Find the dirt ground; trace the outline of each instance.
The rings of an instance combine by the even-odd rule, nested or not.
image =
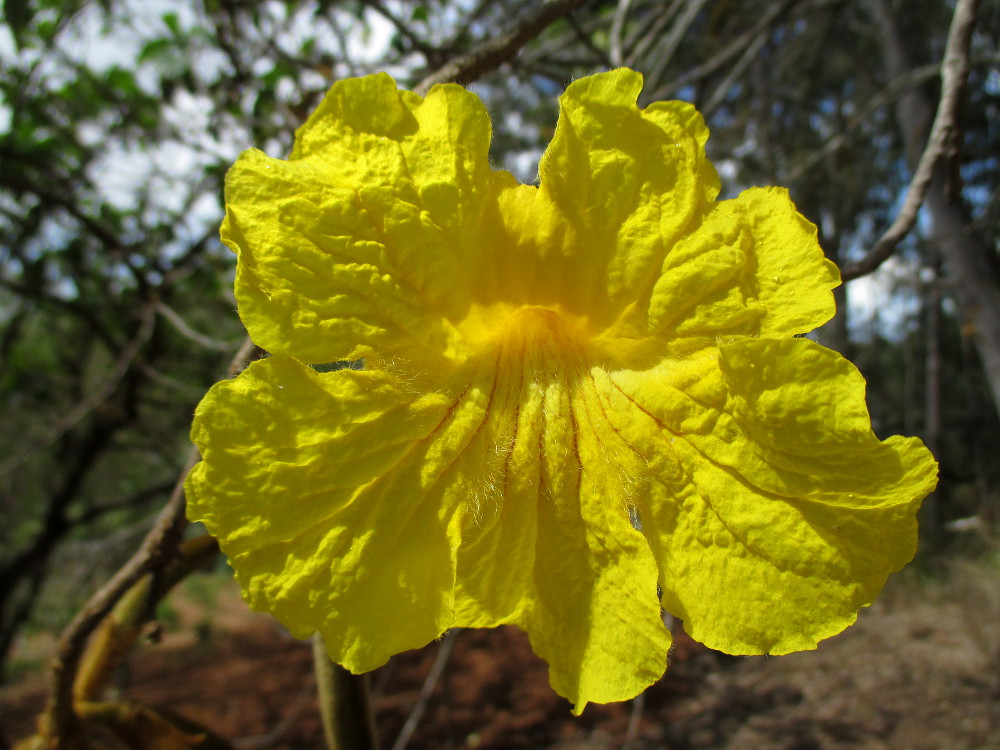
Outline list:
[[[630,750],[1000,750],[1000,573],[995,564],[955,563],[945,580],[916,583],[913,578],[893,581],[876,605],[863,612],[858,624],[813,652],[768,658],[733,658],[710,652],[679,633],[667,675],[638,702],[588,707],[581,718],[571,717],[568,703],[550,691],[545,664],[531,653],[524,635],[514,628],[457,632],[442,676],[407,747],[415,750],[519,748],[601,750],[622,748],[631,729]],[[240,750],[310,750],[324,747],[314,696],[310,647],[287,636],[268,617],[247,611],[230,585],[217,591],[211,611],[180,591],[164,639],[134,652],[117,682],[127,698],[167,709],[211,728]],[[401,655],[371,676],[382,748],[392,748],[443,645]],[[8,742],[28,734],[44,698],[38,672],[0,690],[0,726]]]

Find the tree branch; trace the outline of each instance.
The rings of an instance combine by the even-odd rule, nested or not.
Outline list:
[[[408,24],[388,10],[379,0],[365,0],[365,4],[389,22],[404,39],[410,44],[412,49],[423,55],[432,65],[441,58],[441,50],[427,43],[412,31]]]
[[[185,512],[184,481],[188,472],[198,460],[198,451],[192,447],[182,472],[173,489],[170,499],[137,552],[103,587],[96,592],[61,634],[51,665],[49,680],[50,686],[49,701],[41,728],[47,737],[70,743],[79,735],[80,720],[74,708],[73,688],[80,661],[90,635],[126,592],[144,575],[178,554],[178,546],[187,524]],[[234,377],[260,350],[247,338],[229,365],[227,377]]]
[[[862,108],[847,119],[845,126],[837,134],[832,136],[820,147],[796,164],[793,170],[781,177],[782,184],[794,183],[801,179],[825,158],[836,152],[849,143],[851,135],[876,112],[894,102],[898,97],[940,75],[940,65],[932,63],[914,69],[905,77],[895,80],[867,100]]]
[[[671,48],[664,54],[668,55],[647,78],[649,86],[656,88],[644,97],[648,101],[659,101],[671,98],[683,87],[707,77],[744,52],[762,32],[768,30],[788,11],[800,0],[784,0],[783,2],[771,5],[767,12],[754,27],[742,34],[708,60],[668,83],[660,85],[659,80],[666,71],[666,64],[672,56],[680,39],[672,28],[669,40]],[[676,23],[682,24],[685,31],[690,21],[686,18],[679,18]]]
[[[453,628],[445,633],[441,640],[435,660],[422,686],[417,699],[390,750],[406,750],[410,740],[425,712],[431,697],[441,677],[453,650],[458,632],[461,628]]]
[[[615,10],[609,35],[609,51],[608,55],[614,66],[620,66],[624,63],[623,46],[623,31],[625,22],[632,0],[619,0]]]
[[[692,0],[685,4],[681,13],[663,39],[659,46],[658,57],[649,72],[648,79],[654,85],[659,83],[685,34],[708,0]]]
[[[478,78],[514,57],[522,47],[552,23],[584,4],[586,0],[548,0],[535,11],[521,19],[505,32],[494,39],[484,42],[472,51],[447,62],[436,71],[423,79],[415,90],[423,95],[435,84],[448,82],[467,83]]]
[[[896,248],[916,224],[917,216],[929,189],[938,163],[955,145],[961,101],[970,65],[969,59],[971,38],[975,20],[977,0],[958,0],[949,31],[941,69],[942,86],[938,108],[927,143],[908,187],[902,208],[892,224],[862,259],[841,269],[843,281],[849,281],[870,273],[891,257]]]
[[[179,313],[161,301],[157,301],[155,311],[168,321],[181,336],[205,349],[220,351],[231,351],[235,342],[216,339],[198,332],[191,328]]]
[[[624,43],[624,62],[631,66],[636,61],[644,60],[653,44],[660,39],[664,29],[673,21],[674,17],[683,5],[684,0],[673,0],[668,7],[664,8],[660,2],[653,3],[652,7],[645,7],[641,9],[651,20],[647,23],[640,21],[635,24],[636,29]],[[639,19],[643,19],[637,8],[634,15]]]

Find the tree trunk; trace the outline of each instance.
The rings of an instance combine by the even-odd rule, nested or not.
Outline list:
[[[961,203],[949,199],[946,188],[945,170],[940,168],[927,193],[926,205],[932,225],[932,239],[944,262],[948,279],[964,316],[964,326],[973,339],[990,388],[996,413],[1000,416],[1000,278],[991,260],[992,249],[973,229]],[[915,168],[925,145],[933,114],[933,105],[920,88],[912,88],[898,100],[896,115],[904,139],[909,167]],[[890,80],[900,80],[910,73],[912,67],[888,0],[873,0],[871,4],[873,13],[883,36],[886,71]]]
[[[927,321],[926,326],[925,395],[925,410],[924,441],[931,452],[937,456],[941,443],[942,421],[942,388],[941,375],[942,365],[941,338],[942,318],[941,263],[939,253],[931,249],[933,275],[926,302]],[[925,497],[918,516],[920,522],[922,542],[928,550],[935,551],[940,547],[941,535],[941,522],[937,491]]]

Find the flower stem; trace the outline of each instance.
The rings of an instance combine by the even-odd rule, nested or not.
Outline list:
[[[378,750],[367,675],[355,675],[329,659],[321,636],[317,633],[313,638],[313,656],[320,710],[327,746],[331,750]]]

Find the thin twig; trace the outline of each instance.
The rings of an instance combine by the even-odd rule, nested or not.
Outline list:
[[[311,673],[304,683],[296,699],[287,710],[286,714],[267,733],[237,738],[229,743],[237,750],[265,750],[276,745],[285,740],[309,703],[315,688],[314,679]]]
[[[358,69],[355,63],[348,53],[348,45],[347,36],[339,21],[339,9],[330,9],[328,20],[339,50],[338,60],[345,66],[349,76],[354,76],[358,75]]]
[[[516,22],[513,27],[495,38],[483,42],[479,47],[448,62],[424,79],[414,90],[423,95],[435,84],[447,82],[467,83],[478,78],[514,57],[520,49],[549,25],[584,4],[585,0],[549,0],[539,6],[537,10]]]
[[[599,66],[603,68],[610,69],[617,67],[617,65],[603,48],[594,42],[591,32],[583,27],[572,14],[566,16],[567,23],[575,37],[577,43],[581,45],[587,51],[591,53]]]
[[[231,351],[236,342],[216,339],[200,333],[191,328],[183,318],[172,308],[161,301],[156,303],[156,311],[170,323],[180,335],[206,349],[220,351]]]
[[[749,45],[765,30],[769,29],[800,0],[784,0],[784,2],[772,4],[766,13],[753,28],[743,33],[706,62],[687,71],[674,80],[659,86],[660,73],[652,73],[647,77],[650,87],[656,88],[644,97],[649,101],[658,101],[670,98],[683,87],[706,78],[744,52]],[[684,19],[678,19],[677,23],[681,23]],[[672,48],[668,53],[673,54]]]
[[[140,362],[140,371],[152,382],[174,391],[186,394],[188,396],[199,398],[204,394],[204,387],[201,385],[194,385],[174,377],[164,374],[147,362]]]
[[[831,137],[820,147],[796,164],[794,168],[780,179],[783,184],[795,183],[809,173],[824,159],[842,148],[849,142],[850,136],[876,112],[884,108],[911,89],[922,85],[940,74],[940,64],[929,64],[913,70],[906,76],[893,82],[866,100],[863,107],[849,118],[841,131]]]
[[[458,629],[453,629],[447,633],[442,640],[434,663],[423,684],[416,703],[407,718],[391,750],[405,750],[422,717],[425,712],[431,696],[438,683],[453,650]]]
[[[723,103],[737,81],[743,74],[749,66],[758,56],[760,51],[767,41],[770,35],[767,30],[762,30],[761,34],[750,42],[739,59],[727,72],[724,78],[715,88],[708,100],[699,108],[704,118],[709,119]]]
[[[73,688],[81,657],[89,637],[108,613],[122,597],[141,577],[175,556],[187,522],[185,516],[184,481],[188,472],[198,460],[198,451],[192,448],[169,500],[137,552],[103,587],[96,592],[61,633],[51,665],[49,679],[50,689],[43,730],[48,736],[68,743],[78,736],[80,720],[74,709]],[[230,363],[227,376],[232,377],[243,368],[257,349],[248,337]]]
[[[421,54],[430,61],[438,60],[442,51],[428,44],[412,31],[409,23],[405,22],[391,12],[378,0],[365,0],[365,5],[373,10],[390,23],[402,37],[408,41],[413,49]]]
[[[46,734],[65,740],[79,736],[79,719],[74,709],[73,686],[87,639],[117,602],[141,577],[161,564],[174,553],[185,528],[183,482],[182,478],[175,486],[170,499],[137,552],[88,602],[74,618],[61,635],[51,664],[49,705],[46,711],[47,719]],[[184,477],[197,460],[197,453],[193,448],[185,464]]]
[[[653,44],[661,38],[663,30],[670,24],[676,14],[684,4],[684,0],[675,0],[665,9],[661,0],[656,0],[651,8],[647,7],[636,9],[636,18],[643,18],[639,11],[644,10],[647,16],[653,19],[648,23],[637,23],[635,32],[625,41],[624,62],[631,66],[635,61],[646,59],[646,55]]]
[[[690,0],[684,7],[682,12],[660,44],[658,51],[658,57],[649,72],[648,78],[650,82],[658,83],[664,74],[679,45],[681,40],[708,0]]]
[[[121,598],[88,641],[74,681],[74,705],[78,707],[82,701],[97,701],[115,672],[141,635],[144,626],[153,615],[156,605],[176,585],[190,574],[212,562],[219,555],[219,545],[215,538],[205,532],[178,545],[178,556],[161,569],[142,577]]]
[[[73,517],[70,523],[75,527],[90,523],[106,513],[123,508],[130,508],[135,507],[158,495],[164,494],[172,489],[174,481],[162,481],[147,487],[137,492],[120,496],[103,504],[89,506],[77,515]],[[120,531],[116,531],[115,533],[98,541],[102,547],[117,537]],[[139,522],[140,526],[146,522],[148,518]],[[129,531],[134,529],[130,526],[124,530]]]
[[[632,708],[629,719],[624,740],[622,745],[621,750],[632,750],[633,744],[637,738],[642,717],[645,707],[646,693],[642,692],[632,700]]]
[[[570,17],[575,23],[546,39],[545,45],[529,50],[524,50],[521,56],[511,64],[523,71],[536,69],[541,66],[546,69],[537,71],[541,75],[546,75],[553,65],[560,66],[592,68],[596,65],[607,67],[611,66],[610,58],[602,52],[598,55],[583,56],[579,47],[581,33],[585,36],[594,34],[599,31],[603,31],[603,18],[592,14],[580,20]],[[565,76],[558,74],[554,78],[550,75],[550,79],[561,87],[565,84]],[[593,53],[596,48],[592,41],[585,45],[586,52]],[[575,55],[574,60],[568,58]],[[570,75],[576,72],[571,70]]]
[[[619,0],[614,13],[612,24],[610,31],[609,48],[609,56],[614,66],[620,66],[624,64],[623,47],[623,41],[622,37],[624,25],[632,0]]]
[[[938,108],[928,140],[909,185],[902,208],[892,224],[862,259],[842,269],[842,280],[848,281],[870,273],[891,257],[896,248],[916,224],[917,216],[929,189],[938,163],[953,146],[953,139],[957,131],[961,100],[970,65],[969,53],[976,12],[977,0],[958,0],[949,31],[941,68],[942,86]]]

